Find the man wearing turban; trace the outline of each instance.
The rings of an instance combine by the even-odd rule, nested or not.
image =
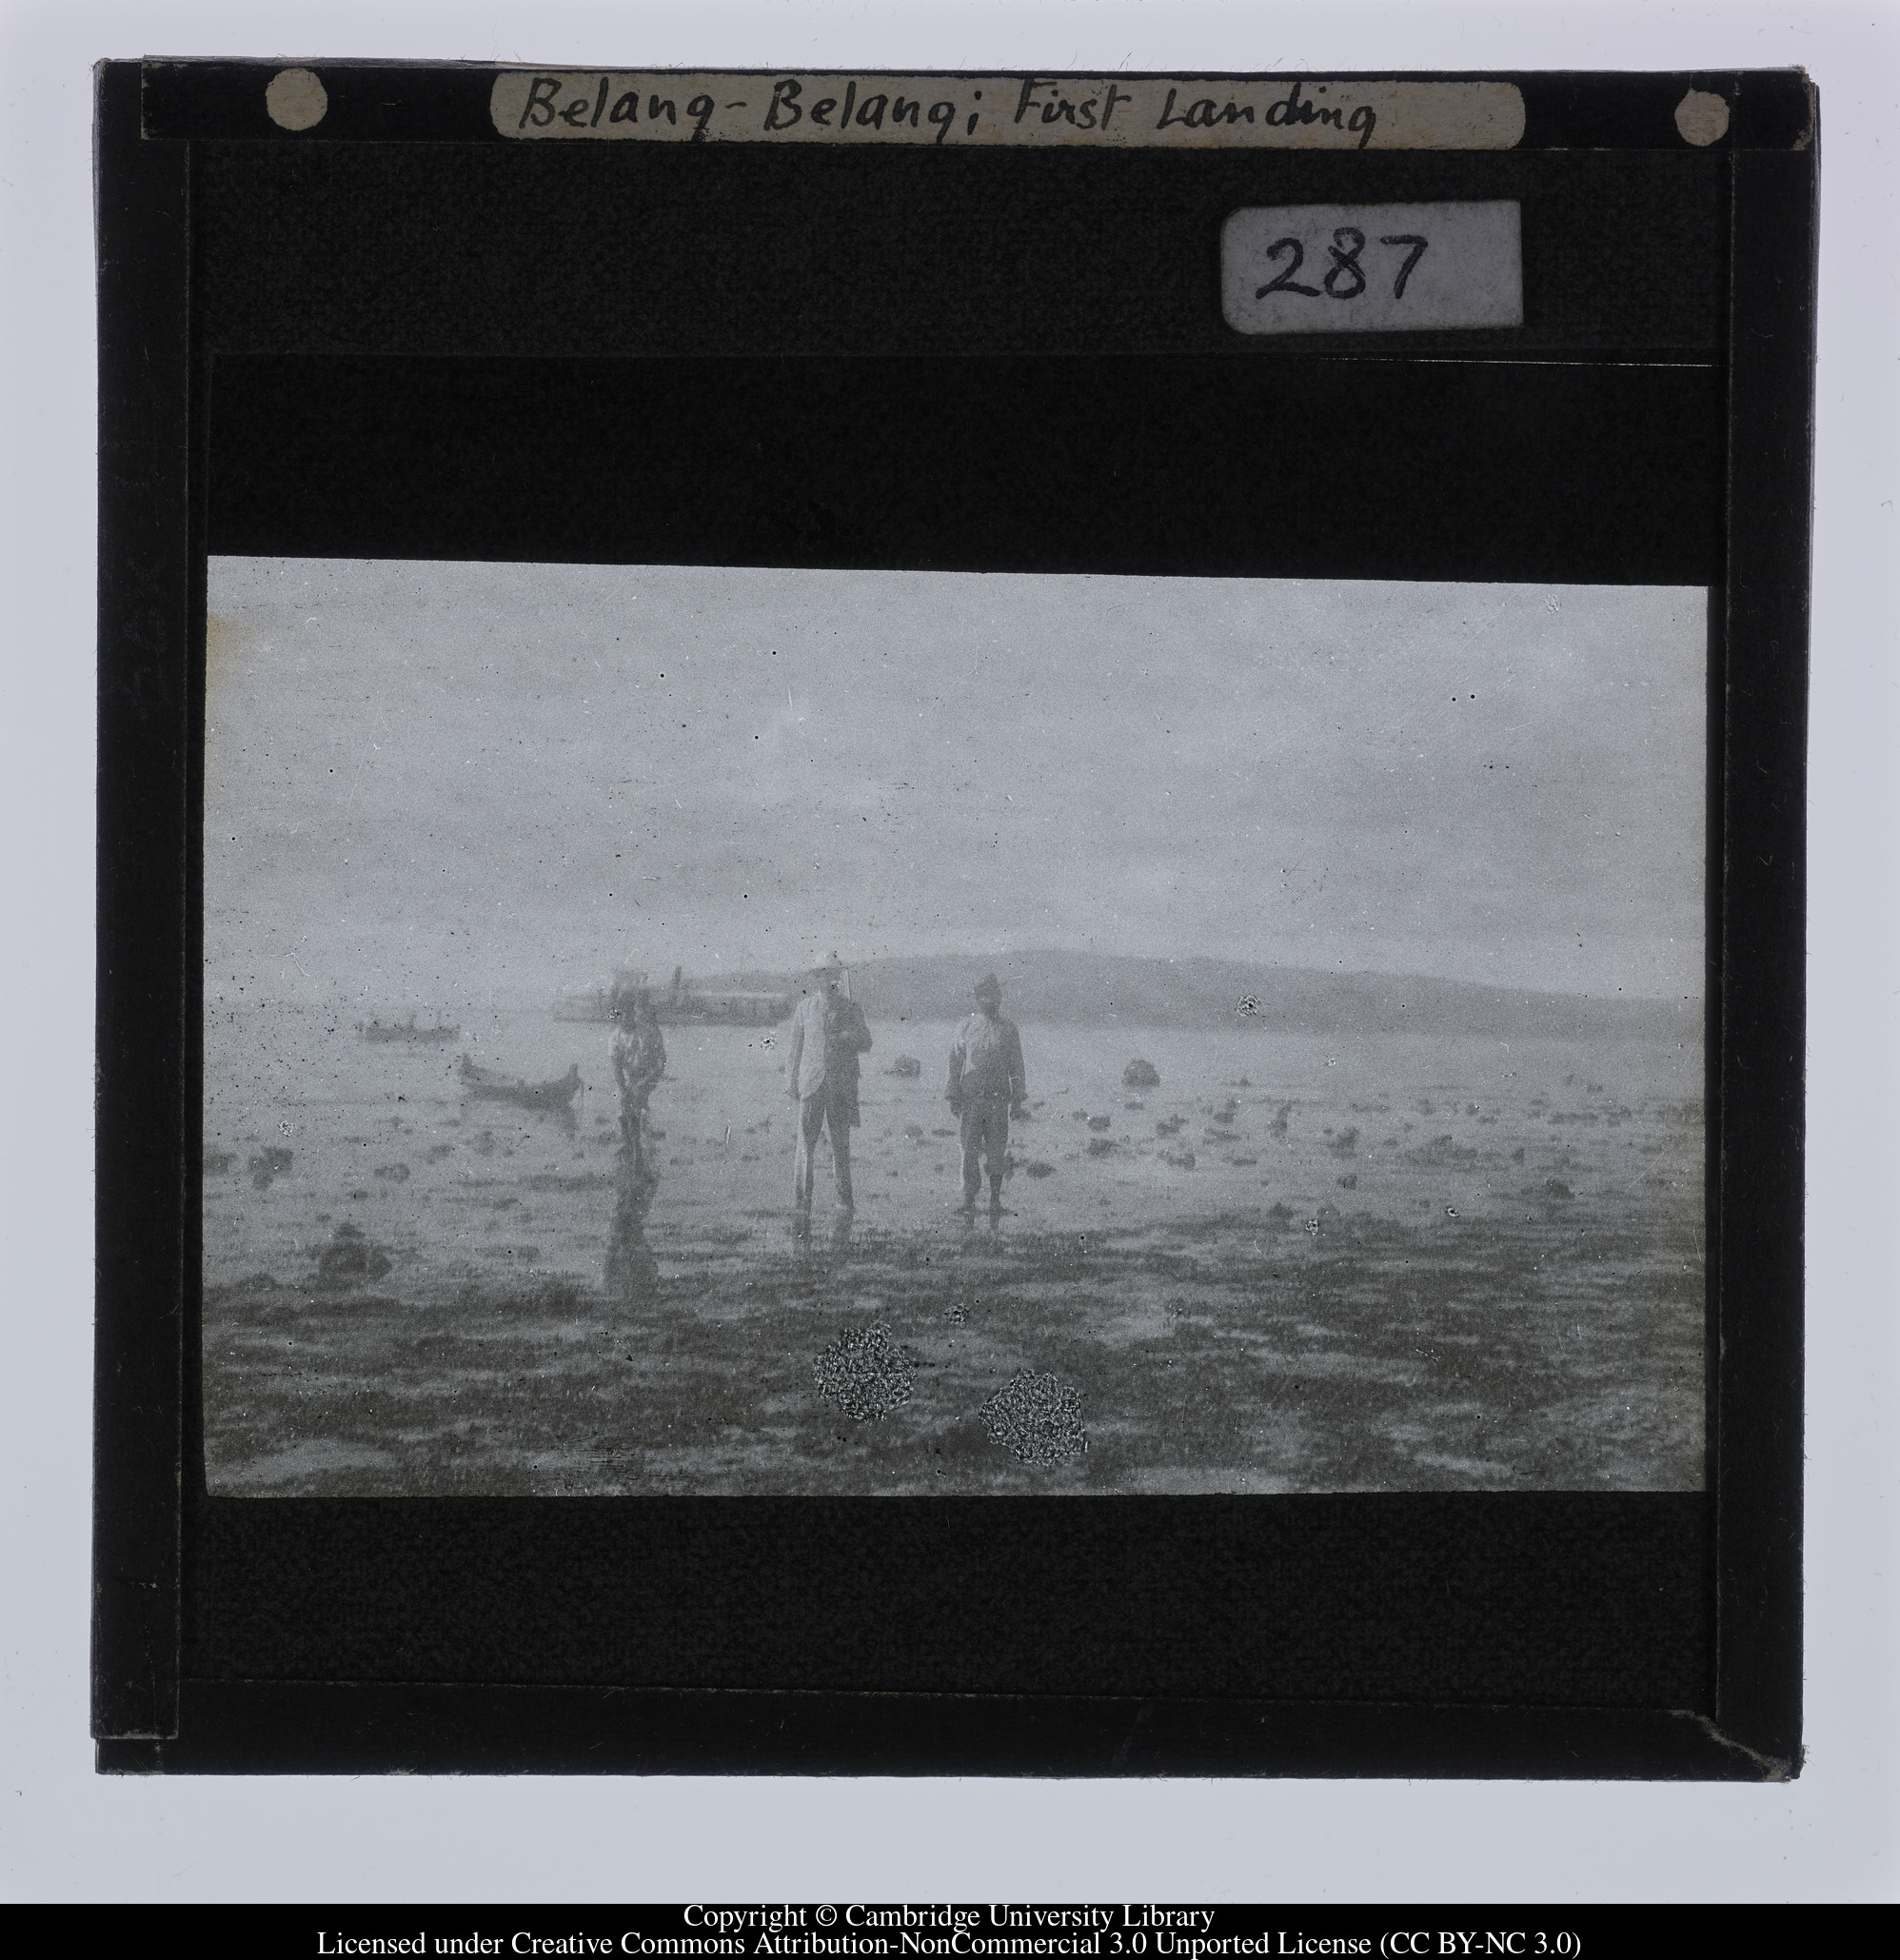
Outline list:
[[[1010,1116],[1022,1117],[1026,1084],[1019,1035],[1016,1025],[1000,1016],[1000,983],[994,974],[985,976],[974,990],[979,1010],[960,1027],[951,1048],[947,1099],[960,1124],[964,1214],[973,1216],[983,1175],[988,1172],[992,1216],[1002,1213],[1001,1191],[1007,1167]]]

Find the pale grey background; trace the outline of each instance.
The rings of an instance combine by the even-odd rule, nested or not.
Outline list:
[[[608,4],[50,4],[7,10],[4,208],[10,277],[0,283],[7,378],[8,712],[4,720],[8,917],[9,1076],[6,1195],[5,1597],[0,1889],[18,1898],[343,1900],[936,1895],[1474,1900],[1891,1898],[1895,1888],[1894,1339],[1895,875],[1895,466],[1892,112],[1900,53],[1891,7],[1695,5],[1292,6],[1005,0],[969,5]],[[1173,67],[1680,67],[1807,62],[1827,98],[1811,822],[1808,1774],[1795,1786],[827,1783],[388,1781],[110,1782],[93,1778],[85,1731],[89,1562],[92,525],[89,61],[108,52],[273,53],[319,49],[426,58]]]

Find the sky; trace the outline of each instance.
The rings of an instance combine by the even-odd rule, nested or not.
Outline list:
[[[1702,988],[1706,603],[1699,589],[489,564],[215,559],[210,564],[205,809],[207,997],[353,1001],[394,1007],[530,999],[603,978],[615,963],[704,975],[903,955],[1063,949],[1410,973],[1594,996],[1698,997]]]

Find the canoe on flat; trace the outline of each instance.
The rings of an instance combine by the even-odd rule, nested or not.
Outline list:
[[[466,1094],[474,1099],[498,1100],[531,1109],[568,1110],[582,1084],[578,1064],[571,1064],[565,1076],[538,1083],[480,1067],[465,1054],[459,1059],[459,1073]]]

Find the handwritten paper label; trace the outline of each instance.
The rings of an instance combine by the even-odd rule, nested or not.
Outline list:
[[[1092,145],[1108,148],[1311,148],[1347,149],[1501,149],[1515,146],[1524,131],[1525,107],[1514,84],[1489,81],[1428,82],[1288,77],[1232,78],[773,72],[622,72],[509,69],[496,76],[490,112],[500,133],[521,139],[1008,146]]]
[[[1222,309],[1227,324],[1241,332],[1259,334],[1519,327],[1523,321],[1519,206],[1515,201],[1249,208],[1234,211],[1223,228],[1221,246]]]

